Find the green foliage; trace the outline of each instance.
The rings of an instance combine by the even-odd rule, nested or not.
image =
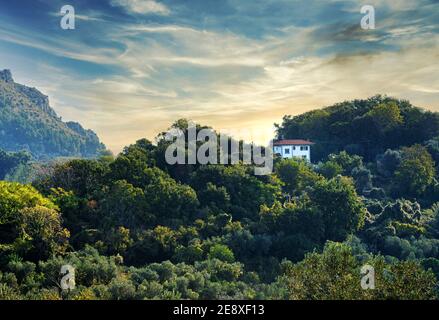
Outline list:
[[[231,205],[230,200],[230,196],[227,191],[226,187],[217,187],[214,183],[208,182],[205,190],[199,190],[199,198],[202,205],[208,206],[215,209],[226,211],[230,209]]]
[[[277,137],[293,138],[302,137],[309,139],[316,143],[312,149],[312,159],[321,160],[331,153],[335,153],[344,150],[348,150],[362,156],[369,162],[387,149],[391,149],[421,143],[439,135],[439,113],[427,112],[413,106],[407,101],[398,100],[388,97],[378,95],[365,100],[346,101],[320,110],[315,110],[296,116],[285,116],[281,125],[277,125]]]
[[[198,192],[204,192],[206,190],[209,183],[213,184],[225,191],[230,197],[230,201],[232,204],[229,209],[235,219],[249,218],[255,218],[261,205],[265,203],[272,204],[280,194],[280,183],[275,179],[271,179],[265,181],[260,178],[250,174],[251,169],[242,165],[227,166],[217,165],[207,165],[199,168],[193,175],[191,181],[191,186]]]
[[[274,173],[266,176],[255,176],[251,165],[167,165],[163,159],[168,142],[159,134],[157,147],[145,138],[127,147],[115,158],[106,152],[98,160],[66,159],[43,164],[38,162],[19,165],[6,176],[32,182],[34,186],[0,181],[0,299],[92,300],[97,299],[131,300],[140,299],[437,299],[436,277],[439,273],[439,219],[437,178],[432,157],[436,158],[435,141],[430,130],[436,130],[436,114],[421,112],[406,102],[378,96],[365,101],[347,102],[292,118],[287,116],[278,132],[317,140],[313,151],[328,159],[316,165],[293,159],[275,159]],[[76,288],[68,292],[59,290],[60,267],[68,263],[75,268]],[[374,265],[377,276],[375,290],[362,290],[360,284],[360,268],[366,263]],[[183,119],[173,124],[187,135],[188,121]]]
[[[196,192],[190,187],[179,183],[174,180],[159,170],[147,169],[154,173],[152,176],[151,182],[146,186],[144,191],[146,200],[150,208],[149,210],[162,219],[166,221],[166,223],[173,224],[173,221],[183,221],[187,218],[191,219],[195,215],[198,204],[198,200]]]
[[[3,180],[6,176],[9,173],[15,168],[20,165],[26,163],[30,160],[30,155],[26,152],[6,152],[1,149],[0,150],[0,180]]]
[[[351,174],[354,169],[359,168],[363,166],[363,162],[361,157],[357,155],[351,155],[345,151],[343,151],[337,154],[330,154],[328,157],[329,161],[338,165],[342,170],[342,174],[347,176]]]
[[[77,159],[66,162],[56,164],[52,172],[48,172],[47,174],[40,177],[33,184],[39,189],[48,195],[53,188],[61,188],[67,191],[71,191],[76,195],[80,197],[92,196],[96,193],[105,181],[108,170],[108,166],[104,161]]]
[[[436,163],[437,164],[439,164],[439,136],[437,136],[432,139],[428,141],[427,141],[425,145],[429,153],[432,155],[433,159]]]
[[[121,225],[130,228],[136,228],[134,227],[149,225],[151,222],[152,217],[149,215],[147,210],[148,206],[143,189],[135,187],[124,180],[119,180],[114,182],[105,194],[103,199],[100,204],[102,213],[102,223],[109,225]]]
[[[68,239],[70,235],[69,231],[61,227],[61,219],[59,214],[56,210],[47,208],[45,207],[38,206],[31,208],[24,208],[19,213],[18,224],[20,244],[19,243],[20,249],[16,251],[26,250],[26,257],[36,261],[44,259],[54,254],[60,254],[65,251]]]
[[[355,232],[363,226],[366,213],[366,209],[361,199],[358,197],[351,179],[339,176],[330,180],[326,180],[319,182],[309,194],[311,202],[321,214],[325,228],[325,239],[337,241],[343,241],[348,234]]]
[[[370,111],[366,113],[366,116],[371,117],[375,123],[378,128],[384,132],[392,129],[402,124],[403,124],[404,120],[401,114],[401,111],[395,101],[391,101],[387,103],[383,103],[379,104],[371,109]]]
[[[118,270],[115,257],[107,257],[99,255],[97,250],[89,246],[86,247],[86,248],[80,251],[70,253],[64,257],[60,256],[54,257],[46,261],[41,261],[39,264],[40,269],[45,275],[44,284],[51,285],[58,282],[60,278],[60,274],[61,266],[66,265],[71,265],[75,270],[75,282],[86,287],[98,284],[109,284],[116,275]]]
[[[111,170],[109,174],[111,180],[124,180],[137,187],[143,187],[151,182],[151,172],[146,169],[155,163],[154,154],[155,147],[146,139],[138,140],[134,145],[127,146],[120,155],[114,161],[110,163],[110,168]]]
[[[42,196],[36,189],[31,186],[12,182],[0,181],[0,224],[5,224],[16,220],[20,210],[37,206],[46,207],[50,209],[56,209],[56,206],[48,199]]]
[[[10,81],[4,81],[0,78],[0,128],[2,129],[0,135],[0,148],[9,151],[18,151],[25,150],[30,152],[32,156],[38,159],[73,156],[81,157],[96,157],[105,147],[99,140],[94,131],[82,129],[82,126],[74,122],[63,122],[49,105],[48,98],[36,89],[32,88]]]
[[[402,159],[401,152],[399,151],[387,149],[385,153],[377,156],[377,171],[381,174],[386,177],[391,177],[399,166],[401,162]]]
[[[227,246],[219,244],[217,244],[211,247],[208,255],[209,259],[219,259],[219,260],[231,263],[235,262],[235,258],[233,253]]]
[[[344,244],[328,242],[322,254],[311,253],[301,262],[288,268],[286,272],[291,299],[347,300],[368,299],[422,299],[437,299],[436,287],[437,281],[432,272],[423,270],[419,263],[411,261],[398,262],[394,264],[387,264],[382,257],[372,257],[361,263],[354,256],[350,247]],[[375,289],[364,290],[361,286],[361,267],[366,264],[372,266],[375,271]]]
[[[56,206],[48,199],[42,196],[37,190],[30,186],[0,181],[0,257],[7,253],[14,252],[25,257],[36,261],[46,258],[51,255],[62,253],[66,248],[66,242],[69,236],[69,231],[61,227],[61,218]]]
[[[280,179],[284,184],[284,191],[291,195],[302,192],[306,186],[311,186],[322,178],[312,170],[306,162],[300,160],[292,159],[284,159],[276,164],[275,168],[275,172]]]
[[[402,195],[415,196],[420,195],[425,192],[427,188],[431,185],[436,174],[434,162],[431,156],[425,148],[419,145],[415,145],[411,147],[402,149],[402,160],[395,173],[395,187]]]
[[[325,178],[330,179],[342,174],[343,172],[343,168],[339,164],[334,161],[326,161],[328,162],[320,163],[318,168],[318,172],[324,176]]]

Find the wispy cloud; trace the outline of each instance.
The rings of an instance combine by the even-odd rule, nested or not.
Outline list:
[[[153,0],[111,0],[111,4],[114,6],[118,6],[122,7],[127,11],[131,13],[140,14],[153,14],[168,15],[171,11],[163,4]]]
[[[89,11],[83,14],[75,14],[75,18],[76,20],[85,21],[105,21],[105,20],[104,16],[97,12],[93,11]],[[60,18],[64,15],[59,11],[56,12],[52,12],[48,15],[50,15],[54,17]]]
[[[86,30],[78,21],[78,30],[71,32],[57,31],[53,33],[0,21],[0,62],[6,54],[18,62],[26,58],[32,61],[39,58],[35,51],[42,51],[39,69],[27,74],[28,82],[46,91],[57,111],[66,118],[78,120],[97,131],[107,145],[115,151],[141,137],[152,138],[178,118],[185,117],[223,129],[250,128],[257,132],[265,132],[285,114],[295,114],[347,99],[362,98],[381,93],[408,99],[421,106],[438,111],[439,85],[439,33],[436,15],[429,0],[420,0],[416,6],[413,1],[372,0],[377,12],[377,30],[364,31],[359,27],[360,9],[357,1],[304,2],[298,1],[268,0],[215,2],[211,1],[194,1],[186,6],[180,1],[166,0],[166,4],[150,1],[111,0],[110,6],[77,9],[77,13],[88,17]],[[33,49],[32,57],[25,55],[25,50],[15,51],[10,44]]]

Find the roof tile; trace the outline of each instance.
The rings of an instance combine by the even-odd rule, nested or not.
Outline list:
[[[309,145],[313,145],[314,143],[310,141],[306,140],[298,139],[287,139],[283,140],[274,141],[273,144],[274,145]]]

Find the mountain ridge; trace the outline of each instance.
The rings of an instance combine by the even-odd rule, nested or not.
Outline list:
[[[25,150],[31,153],[34,158],[38,159],[62,157],[79,157],[92,158],[97,156],[105,149],[105,145],[101,143],[96,133],[89,129],[85,129],[77,122],[64,122],[49,105],[49,97],[38,90],[15,82],[9,69],[0,70],[0,148],[9,151],[20,151]]]

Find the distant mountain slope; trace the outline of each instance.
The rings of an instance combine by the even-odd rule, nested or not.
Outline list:
[[[285,116],[281,125],[277,125],[277,138],[294,139],[309,139],[316,143],[312,149],[312,157],[315,161],[325,157],[330,153],[345,150],[351,153],[359,154],[369,161],[373,160],[375,156],[386,151],[386,149],[412,145],[416,143],[423,143],[428,140],[439,136],[439,113],[427,111],[413,106],[407,101],[378,95],[365,100],[346,101],[326,108],[314,110],[295,116]]]
[[[0,74],[0,149],[11,151],[28,150],[36,159],[60,157],[93,157],[106,148],[93,131],[84,129],[80,124],[73,122],[63,122],[49,105],[48,97],[36,89],[15,83],[9,70],[2,70]]]

